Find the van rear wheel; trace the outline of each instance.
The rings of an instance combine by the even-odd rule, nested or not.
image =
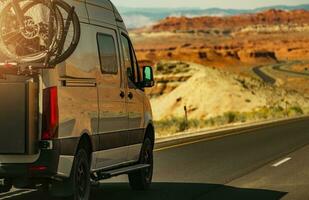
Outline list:
[[[153,172],[153,146],[151,140],[148,138],[146,138],[143,145],[141,152],[140,159],[140,164],[148,164],[151,166],[148,168],[142,169],[138,171],[128,174],[129,180],[130,185],[133,190],[148,190],[152,182]]]
[[[0,186],[0,193],[5,193],[10,191],[11,190],[13,186],[12,187],[12,182],[10,180],[6,179],[4,179],[2,184]]]
[[[90,166],[88,156],[85,149],[81,148],[81,150],[80,148],[75,156],[75,158],[73,164],[71,173],[70,178],[66,179],[63,181],[59,182],[55,182],[51,184],[51,187],[49,187],[49,190],[51,197],[55,198],[59,199],[57,198],[68,200],[88,200],[90,195]]]
[[[71,199],[74,200],[88,200],[90,195],[90,166],[88,156],[85,150],[84,149],[80,149],[77,154],[73,166],[71,177],[72,184],[73,190],[73,195]]]

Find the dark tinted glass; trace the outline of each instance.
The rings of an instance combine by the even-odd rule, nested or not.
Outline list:
[[[123,50],[124,55],[125,67],[126,68],[130,70],[130,74],[129,79],[134,83],[138,83],[139,81],[139,70],[135,54],[130,42],[128,38],[123,35],[122,34],[121,38]]]
[[[101,68],[103,73],[107,73],[116,74],[118,71],[118,66],[116,49],[115,42],[113,36],[104,34],[98,34],[98,41],[100,58]]]

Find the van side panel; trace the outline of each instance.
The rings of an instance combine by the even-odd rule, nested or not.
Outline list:
[[[85,0],[66,0],[66,2],[72,6],[74,6],[75,10],[75,12],[76,12],[78,16],[80,21],[82,22],[89,23],[89,19],[86,7],[86,3]]]
[[[116,23],[115,16],[114,14],[112,5],[108,2],[110,1],[102,0],[88,0],[87,3],[86,7],[87,7],[89,18],[90,23],[92,24],[96,24],[104,26],[106,24],[112,25],[114,26],[118,25]]]
[[[76,50],[70,58],[60,65],[58,66],[59,80],[58,84],[59,88],[58,94],[59,102],[60,123],[59,130],[59,138],[78,137],[85,132],[94,133],[94,134],[98,132],[98,96],[96,79],[96,75],[98,73],[97,49],[92,46],[96,44],[96,38],[88,38],[90,25],[86,24],[81,24],[82,29],[80,42]]]
[[[58,92],[59,120],[58,141],[61,147],[58,168],[58,174],[64,176],[69,176],[73,162],[76,149],[81,135],[88,134],[92,141],[92,147],[96,149],[100,140],[95,140],[95,136],[98,132],[98,121],[99,117],[98,110],[98,94],[96,77],[99,72],[98,64],[99,65],[97,54],[96,41],[96,37],[89,37],[92,25],[86,24],[81,24],[81,40],[74,54],[67,60],[58,66],[58,74],[59,79],[58,84]]]
[[[109,10],[113,10],[113,8],[111,2],[108,0],[86,0],[87,4],[94,5],[98,7],[99,7]],[[101,11],[102,13],[102,10]]]

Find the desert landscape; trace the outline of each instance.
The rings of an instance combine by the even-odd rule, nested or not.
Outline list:
[[[255,13],[219,17],[215,16],[185,17],[168,17],[151,26],[131,30],[130,34],[133,39],[139,61],[143,65],[153,65],[156,73],[156,87],[148,91],[151,98],[157,127],[162,134],[169,134],[187,129],[192,129],[222,126],[222,125],[290,117],[309,113],[309,25],[309,10],[285,10],[271,9]]]

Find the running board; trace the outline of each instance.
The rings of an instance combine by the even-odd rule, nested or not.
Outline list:
[[[105,171],[98,171],[93,173],[92,178],[95,181],[97,181],[105,179],[109,179],[109,178],[125,174],[143,169],[150,167],[150,165],[148,164],[138,164],[136,165],[130,166],[117,169]]]

